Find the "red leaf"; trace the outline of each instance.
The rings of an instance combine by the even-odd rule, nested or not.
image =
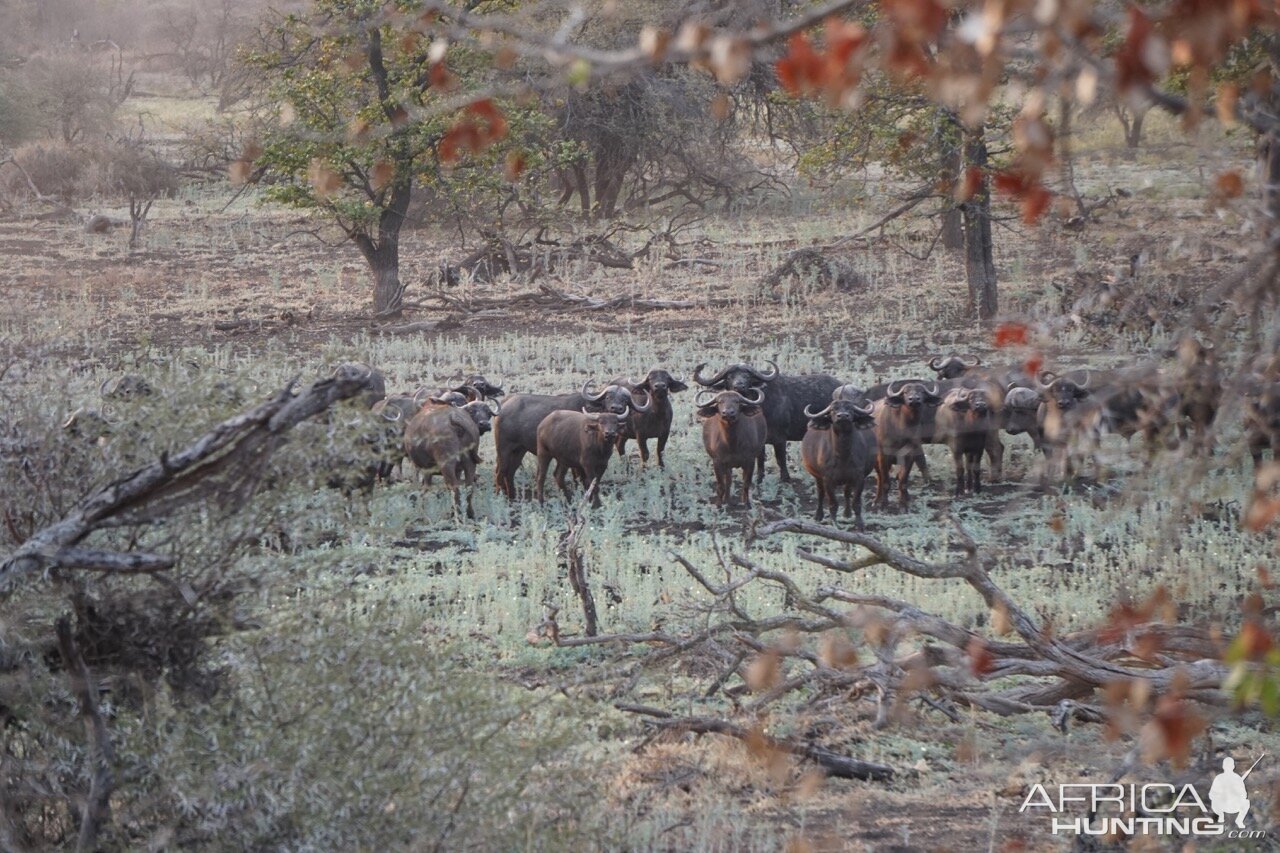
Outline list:
[[[511,182],[517,181],[523,173],[526,167],[525,159],[520,152],[510,151],[506,158],[504,168],[504,177]]]
[[[977,678],[990,673],[994,668],[995,659],[987,649],[985,641],[980,637],[976,635],[971,638],[966,650],[971,671]]]
[[[452,88],[456,79],[452,73],[448,70],[443,60],[441,60],[431,65],[428,76],[428,82],[431,87],[441,91],[446,91]]]
[[[956,188],[955,199],[957,203],[963,203],[971,199],[981,189],[984,176],[983,172],[979,167],[970,166],[966,171],[961,182]]]
[[[1049,206],[1053,198],[1053,194],[1042,185],[1037,184],[1034,188],[1025,193],[1022,200],[1022,217],[1025,225],[1035,225]]]
[[[994,345],[999,348],[1017,345],[1026,345],[1028,341],[1028,327],[1019,323],[1004,323],[996,328],[994,339]]]
[[[1152,34],[1152,23],[1144,12],[1135,5],[1129,7],[1129,27],[1125,40],[1115,56],[1118,87],[1122,93],[1136,86],[1144,86],[1154,82],[1155,76],[1146,64],[1146,42]]]

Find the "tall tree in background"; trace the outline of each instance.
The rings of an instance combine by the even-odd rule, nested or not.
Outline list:
[[[309,16],[288,15],[271,26],[266,44],[248,57],[249,63],[263,73],[282,111],[278,128],[259,150],[251,150],[232,168],[232,179],[264,178],[268,197],[299,208],[322,211],[341,227],[366,260],[373,278],[373,311],[376,316],[391,316],[401,311],[405,285],[400,276],[400,241],[416,179],[469,150],[477,151],[506,133],[506,119],[489,100],[469,104],[464,119],[450,124],[450,111],[439,102],[458,87],[458,80],[417,31],[387,17],[384,4],[367,0],[317,0]],[[451,59],[457,62],[467,54],[456,50]]]

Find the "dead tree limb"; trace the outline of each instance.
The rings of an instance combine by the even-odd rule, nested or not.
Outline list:
[[[266,461],[291,428],[329,408],[335,402],[355,396],[367,388],[371,375],[352,370],[320,381],[296,396],[292,381],[275,398],[219,424],[182,449],[89,493],[62,519],[36,532],[0,563],[0,602],[11,595],[20,581],[39,570],[88,568],[100,571],[160,571],[166,558],[147,554],[124,555],[75,547],[102,525],[156,517],[157,513],[197,498],[200,483],[215,475],[230,478],[236,485],[222,496],[229,500],[242,500],[255,488]]]
[[[69,617],[63,616],[56,621],[56,632],[60,655],[67,671],[72,693],[76,698],[88,740],[91,770],[90,786],[81,810],[81,822],[76,851],[91,851],[97,849],[98,835],[110,816],[110,799],[114,786],[114,748],[105,722],[99,710],[96,695],[97,688],[92,680],[87,666],[74,639]]]
[[[750,730],[728,721],[709,717],[682,717],[666,719],[651,709],[618,704],[619,710],[655,716],[661,721],[650,724],[664,730],[704,734],[711,733],[724,735],[752,744],[758,744],[767,749],[783,751],[815,762],[830,775],[840,778],[874,781],[891,781],[895,772],[891,766],[854,758],[817,746]]]
[[[585,529],[588,515],[587,507],[598,489],[599,483],[598,479],[592,481],[578,506],[570,519],[568,528],[561,540],[561,551],[566,562],[570,584],[582,605],[584,616],[584,633],[589,639],[598,636],[598,617],[593,595],[586,577],[586,572],[580,540],[581,533]]]

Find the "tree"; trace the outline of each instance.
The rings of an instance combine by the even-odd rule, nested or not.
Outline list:
[[[310,16],[287,15],[270,28],[269,43],[252,52],[247,61],[264,74],[280,106],[279,124],[260,150],[250,150],[232,170],[233,179],[248,179],[252,163],[267,184],[267,197],[296,207],[321,211],[335,221],[360,251],[372,271],[374,316],[393,316],[401,311],[405,285],[399,277],[400,236],[405,224],[415,180],[468,152],[480,150],[506,134],[507,120],[491,100],[481,99],[467,106],[464,117],[451,127],[445,118],[449,108],[441,101],[459,82],[416,31],[383,14],[382,4],[365,0],[317,0]]]
[[[172,194],[177,188],[177,177],[175,169],[142,140],[125,139],[108,147],[99,156],[99,166],[103,174],[102,191],[126,197],[129,203],[131,228],[129,246],[133,250],[140,246],[140,232],[155,200]]]

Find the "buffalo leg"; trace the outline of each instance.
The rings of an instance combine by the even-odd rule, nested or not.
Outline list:
[[[639,446],[640,455],[642,466],[647,464],[650,456],[647,444],[647,438],[637,438],[637,443]]]
[[[814,480],[817,497],[817,508],[815,516],[815,521],[822,521],[824,517],[825,484],[821,478],[815,476]]]
[[[905,510],[909,507],[908,481],[912,465],[916,461],[917,452],[912,452],[909,448],[899,452],[898,462],[899,466],[898,485],[900,507]]]
[[[713,463],[713,471],[715,482],[715,493],[712,503],[718,506],[723,506],[727,503],[726,490],[724,483],[725,477],[725,472],[721,465],[717,463]]]
[[[996,431],[988,432],[985,450],[990,460],[991,468],[990,481],[997,482],[1003,480],[1003,467],[1004,447]]]
[[[617,454],[620,458],[625,456],[625,453],[627,438],[626,436],[619,436],[616,441],[616,448]]]
[[[932,485],[931,475],[929,474],[927,462],[922,446],[917,448],[913,456],[915,465],[920,469],[922,478],[927,485]]]
[[[847,520],[851,514],[851,502],[853,487],[853,483],[850,482],[845,485],[844,490],[844,516]]]
[[[495,485],[498,490],[506,494],[509,500],[515,500],[514,481],[514,475],[519,468],[525,454],[521,451],[508,451],[504,453],[499,453],[496,462],[496,470]]]
[[[970,476],[973,495],[981,493],[981,475],[982,451],[980,450],[970,455]]]
[[[742,500],[745,507],[751,508],[750,493],[750,489],[754,464],[748,460],[743,469],[743,477]],[[732,472],[730,468],[730,478]]]
[[[889,464],[888,459],[884,451],[879,451],[876,457],[877,487],[875,499],[876,505],[883,508],[887,505]]]
[[[757,483],[763,483],[766,454],[766,448],[762,446],[758,454],[757,469]]]
[[[853,489],[853,496],[854,504],[856,529],[860,531],[864,530],[863,511],[863,493],[865,485],[865,478],[858,480]]]
[[[791,478],[787,466],[787,453],[786,440],[773,443],[774,453],[780,472],[781,481],[785,483],[791,482]],[[763,467],[763,460],[761,463]]]
[[[571,491],[566,481],[566,476],[568,472],[568,467],[561,463],[557,463],[557,467],[554,476],[555,481],[561,490],[567,500],[571,499]]]
[[[657,447],[656,452],[658,467],[665,467],[664,460],[664,451],[668,438],[668,434],[665,433],[657,437]]]
[[[550,455],[538,454],[537,470],[535,481],[536,484],[535,489],[537,499],[540,503],[544,501],[544,490],[546,477],[550,461]]]
[[[956,480],[954,492],[954,497],[959,497],[964,493],[967,482],[967,475],[966,454],[957,447],[953,449],[953,456]]]

